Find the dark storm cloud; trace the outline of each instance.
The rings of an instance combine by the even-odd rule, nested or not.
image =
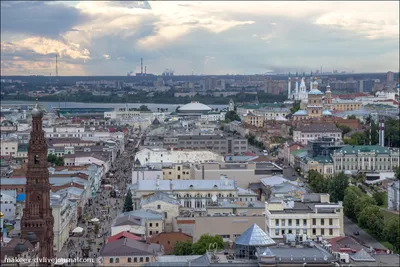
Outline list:
[[[32,35],[36,35],[55,38],[60,34],[67,31],[73,30],[75,26],[89,19],[76,8],[56,3],[51,4],[44,2],[31,1],[21,2],[1,2],[1,33],[20,33]]]

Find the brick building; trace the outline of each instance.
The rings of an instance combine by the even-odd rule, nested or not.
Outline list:
[[[181,232],[181,230],[178,232],[174,232],[162,233],[153,236],[147,240],[147,243],[159,244],[163,246],[164,248],[164,253],[167,254],[172,254],[174,249],[175,244],[178,242],[193,242],[193,237],[187,234]]]

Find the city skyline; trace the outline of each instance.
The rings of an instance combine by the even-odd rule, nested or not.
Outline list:
[[[322,67],[324,71],[377,72],[395,71],[399,69],[399,21],[398,4],[394,2],[208,2],[171,2],[167,1],[113,2],[77,2],[60,1],[56,2],[1,2],[1,61],[2,75],[55,75],[55,58],[58,54],[58,71],[60,76],[77,75],[125,75],[129,72],[140,73],[140,58],[143,58],[148,73],[160,74],[167,68],[174,69],[176,74],[260,74],[268,72],[311,72]]]

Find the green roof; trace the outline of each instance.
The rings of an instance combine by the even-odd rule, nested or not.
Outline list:
[[[320,163],[333,163],[333,161],[331,157],[332,156],[318,156],[310,159],[311,160],[316,161]]]
[[[397,150],[398,152],[398,149],[389,148],[376,145],[353,146],[352,146],[351,145],[335,150],[336,153],[353,154],[357,154],[361,152],[374,152],[377,154],[388,154],[390,150]]]
[[[307,149],[301,149],[291,152],[292,155],[297,156],[298,156],[303,153],[307,153]]]
[[[259,104],[253,104],[243,105],[239,106],[239,108],[250,109],[257,109],[265,107],[281,107],[282,105],[282,103],[261,103]]]

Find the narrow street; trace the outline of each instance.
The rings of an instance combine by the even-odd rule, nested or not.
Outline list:
[[[134,154],[134,143],[128,143],[123,154],[118,157],[112,165],[109,178],[110,182],[113,187],[101,187],[94,197],[88,202],[84,209],[82,217],[78,222],[78,226],[83,228],[82,234],[70,236],[62,250],[56,253],[56,258],[86,258],[92,259],[92,263],[66,263],[65,266],[98,266],[97,258],[102,247],[106,242],[111,233],[111,224],[115,217],[122,212],[127,187],[126,185],[131,182],[131,159]],[[110,195],[114,188],[117,193],[115,199]],[[84,255],[87,250],[88,254]]]

